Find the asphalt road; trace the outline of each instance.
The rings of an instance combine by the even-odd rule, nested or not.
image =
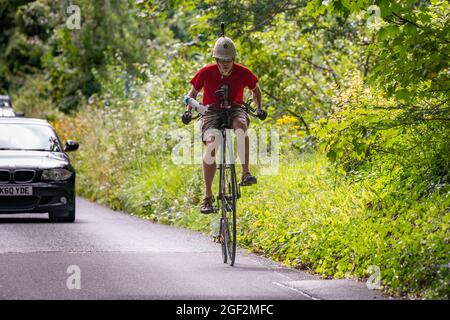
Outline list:
[[[77,198],[77,219],[75,223],[50,223],[46,214],[0,215],[0,299],[252,299],[276,300],[284,299],[384,299],[379,292],[367,289],[365,283],[347,280],[321,280],[317,277],[281,266],[269,260],[238,250],[236,266],[232,267],[222,263],[220,245],[213,243],[211,238],[188,230],[156,224],[124,213],[113,211],[103,206]]]

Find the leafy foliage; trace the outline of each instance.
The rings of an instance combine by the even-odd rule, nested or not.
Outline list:
[[[136,74],[133,64],[137,62],[144,62],[147,55],[147,41],[151,36],[151,28],[137,17],[138,12],[130,3],[121,1],[76,1],[80,9],[81,28],[72,30],[67,27],[66,22],[70,15],[66,11],[72,1],[60,1],[56,2],[47,0],[6,2],[2,0],[0,7],[5,7],[4,16],[16,22],[6,25],[3,38],[5,50],[0,53],[0,59],[4,64],[0,77],[6,83],[0,83],[3,89],[19,90],[27,74],[42,73],[47,80],[47,91],[62,111],[69,112],[77,108],[83,98],[87,98],[101,89],[95,78],[95,72],[104,73],[109,58],[119,54],[127,66],[127,71]]]

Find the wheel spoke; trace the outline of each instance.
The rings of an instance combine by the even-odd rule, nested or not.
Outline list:
[[[224,264],[228,261],[231,266],[234,266],[236,251],[236,203],[238,192],[235,169],[234,165],[231,161],[228,163],[225,156],[225,147],[222,153],[222,162],[219,167],[220,173],[220,189],[219,194],[222,219],[221,220],[221,227],[222,253]],[[230,150],[230,161],[232,158],[232,150]]]
[[[234,166],[230,165],[229,167],[223,169],[223,179],[222,212],[224,219],[224,229],[223,231],[226,249],[227,254],[230,262],[230,266],[234,264],[236,248],[236,192],[235,183]]]

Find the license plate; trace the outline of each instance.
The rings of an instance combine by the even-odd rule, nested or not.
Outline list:
[[[0,196],[32,196],[32,186],[0,186]]]

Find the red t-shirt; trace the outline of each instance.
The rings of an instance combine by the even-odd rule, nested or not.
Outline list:
[[[239,104],[243,104],[244,88],[247,87],[252,90],[255,88],[258,81],[257,77],[247,68],[239,64],[235,63],[231,74],[222,78],[217,64],[210,64],[205,66],[198,71],[191,81],[191,83],[197,91],[203,90],[203,96],[202,105],[212,105],[213,108],[217,109],[220,105],[220,99],[215,96],[215,91],[219,90],[222,85],[229,85],[229,99],[230,103]]]

